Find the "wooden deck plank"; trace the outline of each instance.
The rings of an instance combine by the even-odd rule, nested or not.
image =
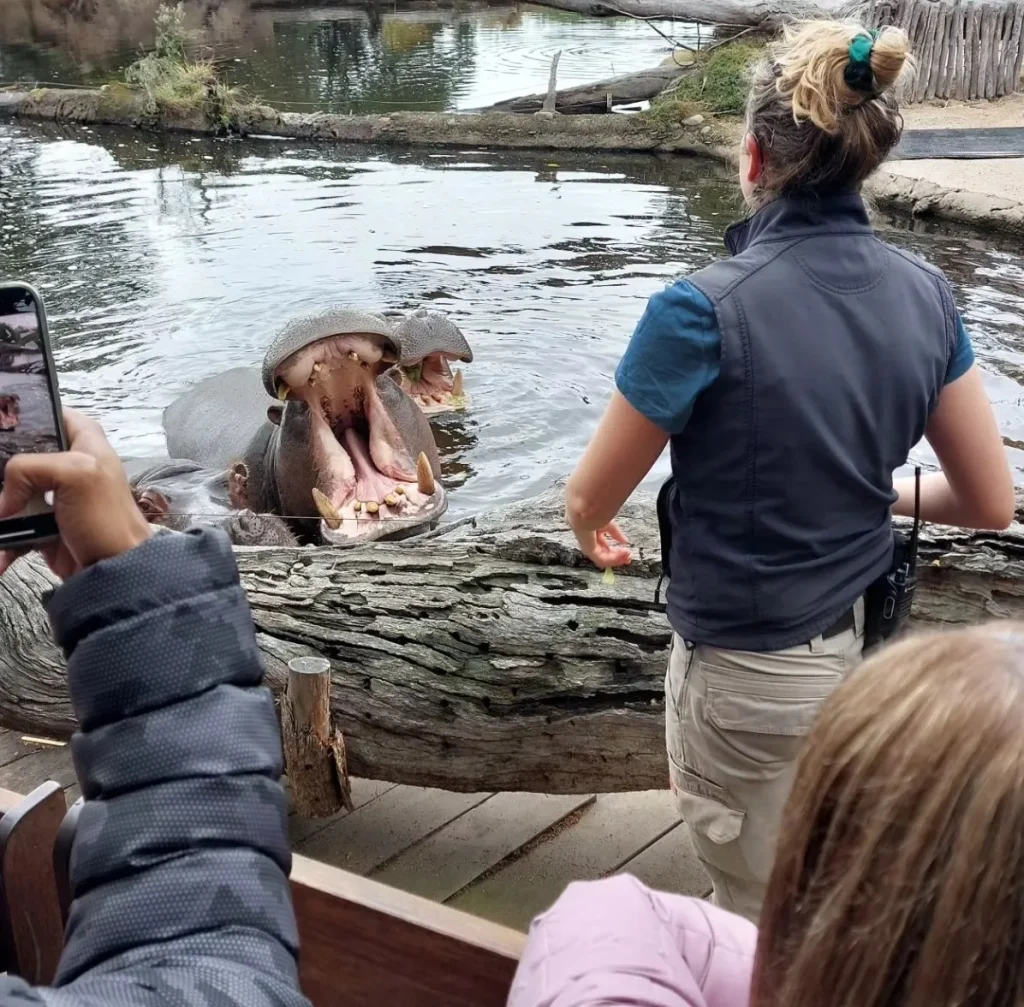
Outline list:
[[[543,840],[523,854],[467,888],[448,902],[453,907],[524,931],[534,916],[549,907],[571,880],[601,877],[616,871],[636,854],[678,824],[678,816],[668,790],[599,795],[593,804],[584,811],[579,821]]]
[[[32,746],[25,746],[31,750],[26,754],[0,768],[0,787],[20,793],[27,794],[40,784],[48,780],[53,780],[65,788],[77,783],[69,746],[59,748]]]
[[[17,760],[41,750],[44,746],[29,744],[21,741],[22,733],[6,729],[0,729],[0,768],[4,767]]]
[[[289,816],[289,834],[291,843],[294,848],[324,829],[347,816],[350,812],[343,810],[332,816],[320,819],[306,819],[294,814],[292,809]],[[355,810],[375,800],[394,788],[395,784],[382,781],[374,781],[357,778],[351,778],[351,794]],[[287,779],[285,785],[287,791]]]
[[[593,802],[593,795],[553,796],[529,793],[500,793],[486,800],[403,853],[372,875],[375,880],[436,901],[444,901],[460,891],[481,875],[576,811]]]
[[[711,891],[711,882],[699,861],[693,847],[689,829],[681,823],[623,865],[620,872],[632,874],[649,887],[696,897],[703,897]]]
[[[299,845],[294,851],[309,858],[322,861],[358,874],[366,874],[488,798],[489,793],[459,794],[438,790],[401,785],[389,790],[386,794],[319,831]]]

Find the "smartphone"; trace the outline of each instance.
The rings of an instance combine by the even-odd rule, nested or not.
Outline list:
[[[7,464],[14,455],[22,453],[62,452],[68,449],[67,439],[43,302],[38,292],[26,282],[0,283],[0,489]],[[40,497],[19,515],[0,521],[0,549],[25,547],[57,538],[58,528],[50,504]]]

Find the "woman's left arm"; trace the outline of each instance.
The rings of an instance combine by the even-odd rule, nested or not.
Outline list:
[[[566,487],[566,519],[575,534],[581,550],[598,566],[604,568],[627,564],[631,558],[628,540],[612,519],[653,466],[668,442],[669,434],[636,410],[616,389],[595,434]]]
[[[715,311],[710,301],[685,279],[652,296],[616,372],[616,389],[598,428],[566,487],[566,518],[583,552],[599,567],[606,568],[630,563],[631,555],[627,539],[613,518],[656,462],[671,435],[684,431],[698,397],[719,377],[721,346]]]

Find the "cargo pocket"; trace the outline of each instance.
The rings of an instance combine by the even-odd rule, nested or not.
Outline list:
[[[706,722],[718,731],[720,738],[744,758],[756,763],[767,765],[790,762],[796,758],[806,736],[814,725],[824,702],[842,680],[841,674],[818,676],[800,683],[790,681],[773,689],[762,683],[762,688],[746,692],[709,685],[706,691],[703,714]]]
[[[717,847],[739,839],[746,813],[731,805],[728,794],[724,789],[682,765],[670,755],[670,773],[672,789],[679,815],[695,834],[698,839],[706,839]]]

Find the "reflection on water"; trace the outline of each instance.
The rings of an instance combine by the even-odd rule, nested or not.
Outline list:
[[[506,5],[474,10],[395,10],[374,14],[347,8],[251,10],[248,0],[188,0],[189,22],[201,51],[214,54],[226,77],[267,101],[286,109],[349,112],[470,108],[528,92],[545,90],[552,55],[560,49],[559,85],[565,87],[658,64],[669,55],[670,45],[649,24],[627,19],[596,19],[540,7]],[[92,6],[90,19],[54,14],[54,8],[67,8],[67,0],[1,0],[0,5],[0,80],[94,83],[107,80],[137,54],[140,46],[152,45],[152,12],[158,0],[111,0]],[[693,44],[699,41],[697,26],[660,21],[655,24],[674,37]]]
[[[408,308],[427,302],[452,314],[471,342],[476,358],[465,370],[472,410],[436,423],[454,515],[539,491],[571,469],[596,424],[611,388],[614,369],[648,297],[674,275],[700,267],[721,254],[721,233],[738,208],[732,181],[710,163],[681,158],[524,153],[379,151],[278,141],[245,142],[147,136],[136,132],[20,125],[0,127],[0,273],[38,283],[48,300],[64,397],[102,418],[123,454],[146,455],[162,452],[161,411],[183,388],[217,370],[258,362],[275,331],[291,317],[339,301],[375,308]],[[953,282],[1009,442],[1024,443],[1024,410],[1021,403],[1024,257],[1014,250],[951,232],[899,228],[891,236],[947,270]],[[1024,477],[1024,453],[1014,447],[1010,456]],[[664,457],[651,479],[665,474]]]

